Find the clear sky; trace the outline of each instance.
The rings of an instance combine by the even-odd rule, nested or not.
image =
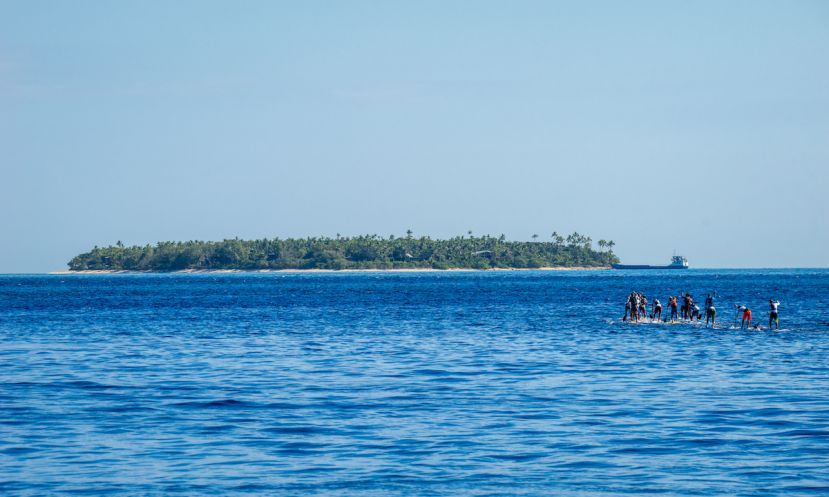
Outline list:
[[[616,252],[628,263],[666,263],[675,248],[698,267],[829,266],[829,1],[484,2],[144,1],[0,1],[0,272],[39,272],[61,269],[73,255],[97,245],[175,240],[406,232],[445,237],[472,231],[520,239],[574,231],[616,241]]]

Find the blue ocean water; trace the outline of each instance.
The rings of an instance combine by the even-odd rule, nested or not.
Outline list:
[[[680,495],[793,495],[829,493],[829,270],[690,270],[675,272],[596,271],[576,272],[504,272],[59,276],[0,276],[0,495],[606,495],[626,493]],[[634,288],[666,302],[668,295],[690,290],[700,301],[708,291],[716,291],[721,328],[713,330],[683,325],[621,323],[625,296]],[[781,300],[781,332],[732,330],[735,304],[748,304],[763,325],[770,296]]]

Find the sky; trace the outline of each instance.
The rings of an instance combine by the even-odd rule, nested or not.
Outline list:
[[[471,232],[524,240],[575,231],[616,242],[615,252],[627,263],[667,263],[675,249],[695,267],[827,267],[829,258],[829,1],[686,1],[618,2],[304,1],[0,1],[0,273],[62,270],[70,258],[97,245],[151,243],[174,240],[406,233],[442,238]]]

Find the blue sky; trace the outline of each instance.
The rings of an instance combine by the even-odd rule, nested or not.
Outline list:
[[[829,230],[829,3],[820,1],[751,2],[269,2],[0,1],[0,272],[48,271],[63,268],[70,257],[95,245],[173,240],[406,232],[444,237],[471,231],[520,239],[574,231],[613,240],[623,261],[663,263],[676,249],[698,267],[828,266]]]

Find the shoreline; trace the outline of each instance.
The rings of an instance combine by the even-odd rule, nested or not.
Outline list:
[[[129,274],[199,274],[254,273],[365,273],[369,272],[398,273],[423,272],[499,272],[522,271],[592,271],[611,270],[610,266],[590,267],[578,266],[574,267],[552,267],[530,268],[492,268],[488,269],[456,268],[443,269],[425,268],[372,269],[344,269],[340,270],[330,269],[254,269],[250,270],[244,269],[188,269],[173,271],[145,271],[123,270],[60,270],[46,273],[52,275],[106,275]]]

